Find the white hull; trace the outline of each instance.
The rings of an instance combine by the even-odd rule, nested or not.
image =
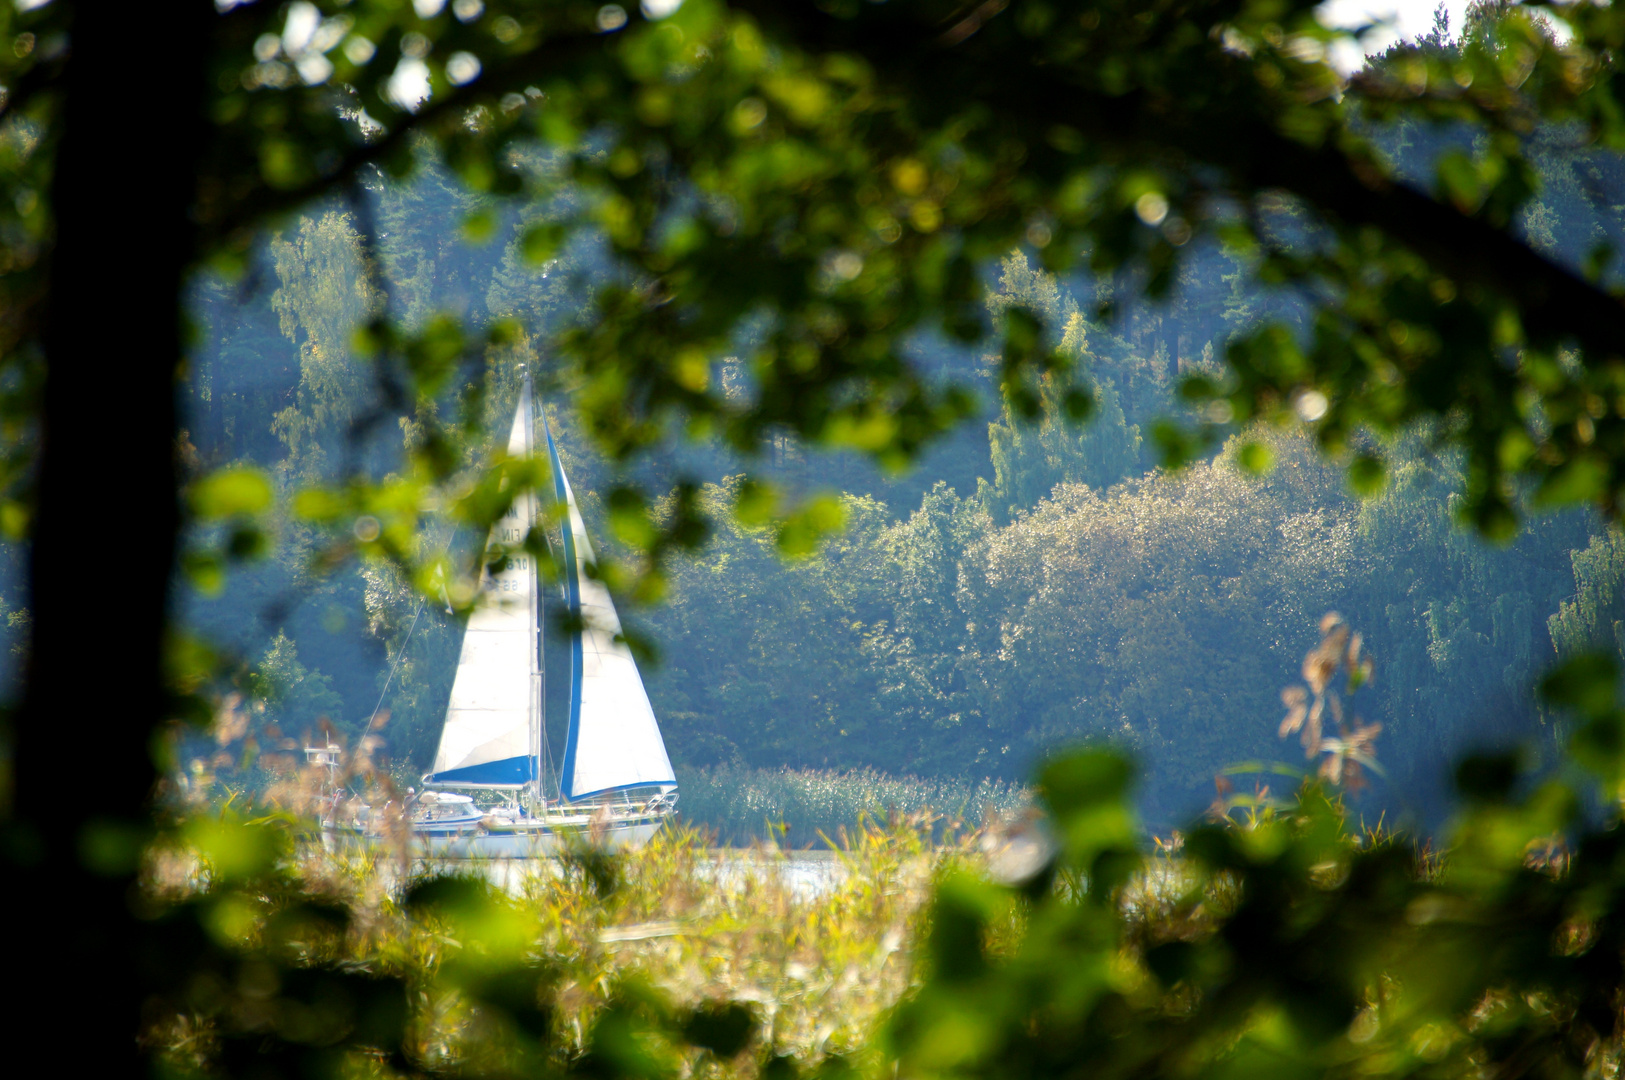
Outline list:
[[[644,819],[632,821],[611,821],[594,830],[589,823],[567,823],[517,822],[513,826],[487,830],[474,826],[461,829],[413,828],[410,854],[416,858],[457,859],[527,859],[555,857],[574,847],[591,846],[609,849],[637,849],[645,845],[661,827],[663,819]],[[389,846],[386,836],[362,826],[323,822],[323,843],[331,850],[375,850]]]

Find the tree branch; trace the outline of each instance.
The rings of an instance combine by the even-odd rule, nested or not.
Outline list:
[[[410,137],[449,116],[457,116],[480,104],[493,104],[499,95],[530,83],[545,74],[557,74],[556,68],[573,62],[603,46],[604,35],[584,34],[549,42],[535,50],[512,57],[504,63],[490,67],[477,83],[428,102],[419,112],[402,117],[381,134],[350,150],[326,176],[295,187],[277,190],[262,183],[232,203],[229,209],[213,221],[204,223],[202,251],[226,241],[242,231],[255,228],[267,218],[290,211],[355,180],[364,167],[389,157]]]
[[[1171,161],[1184,172],[1198,164],[1220,169],[1242,194],[1274,188],[1299,196],[1332,221],[1348,226],[1372,225],[1461,284],[1478,284],[1506,298],[1523,312],[1526,332],[1548,342],[1571,336],[1597,359],[1625,357],[1625,304],[1595,283],[1532,250],[1509,233],[1379,173],[1374,163],[1354,159],[1336,148],[1341,128],[1329,131],[1315,149],[1280,134],[1268,99],[1259,99],[1249,71],[1239,71],[1229,85],[1247,92],[1226,92],[1225,67],[1248,62],[1213,49],[1211,69],[1216,77],[1203,107],[1187,111],[1177,94],[1152,95],[1143,90],[1108,97],[1070,78],[1068,65],[1039,63],[1037,46],[1016,35],[990,36],[991,27],[963,44],[942,41],[940,28],[911,21],[906,14],[876,7],[857,19],[836,19],[808,5],[784,5],[761,0],[733,0],[733,4],[810,51],[851,52],[863,56],[893,89],[939,114],[990,106],[1010,130],[1038,141],[1057,124],[1076,130],[1111,157],[1146,162]]]

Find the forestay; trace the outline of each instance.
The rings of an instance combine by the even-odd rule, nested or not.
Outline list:
[[[568,730],[560,792],[569,801],[640,786],[675,785],[676,780],[651,704],[629,648],[619,637],[622,627],[607,588],[586,572],[595,559],[574,496],[561,464],[553,437],[543,420],[557,501],[567,509],[567,527],[562,529],[567,601],[581,631],[571,635],[571,687]]]
[[[480,598],[469,618],[434,768],[424,782],[440,786],[518,787],[536,778],[536,727],[539,714],[538,590],[532,556],[520,551],[506,559],[493,574],[489,566],[482,573]],[[535,497],[528,489],[515,496],[511,509],[492,529],[486,548],[499,544],[514,548],[523,542],[535,519]],[[531,391],[528,378],[522,388],[509,439],[508,456],[517,459],[529,459],[534,449]]]

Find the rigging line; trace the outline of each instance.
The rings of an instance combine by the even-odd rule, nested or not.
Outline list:
[[[384,684],[377,702],[362,735],[363,740],[370,735],[395,674],[406,654],[411,638],[427,600],[427,596],[421,597],[412,621]]]
[[[421,596],[413,618],[384,684],[378,700],[361,737],[363,741],[371,734],[390,686],[397,671],[408,650],[411,639],[427,601],[428,595]],[[442,552],[443,556],[455,541],[457,533],[460,529],[454,528]],[[445,585],[442,579],[441,590],[445,594]]]

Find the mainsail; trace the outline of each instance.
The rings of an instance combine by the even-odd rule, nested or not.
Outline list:
[[[494,571],[488,566],[482,573],[480,598],[469,618],[433,770],[424,782],[440,786],[519,787],[536,780],[537,740],[539,709],[538,593],[532,556],[520,550],[503,561]],[[493,527],[487,548],[500,543],[512,550],[523,542],[535,519],[535,497],[528,489],[516,495],[507,514]],[[534,449],[531,388],[527,377],[521,392],[510,435],[508,455],[516,459],[529,459]]]
[[[580,629],[571,635],[571,670],[569,719],[560,786],[562,796],[569,801],[641,786],[677,784],[653,710],[630,650],[618,639],[622,627],[606,586],[586,571],[595,560],[571,487],[565,477],[553,437],[543,420],[557,502],[566,507],[567,519],[563,526],[564,572],[569,610]]]

